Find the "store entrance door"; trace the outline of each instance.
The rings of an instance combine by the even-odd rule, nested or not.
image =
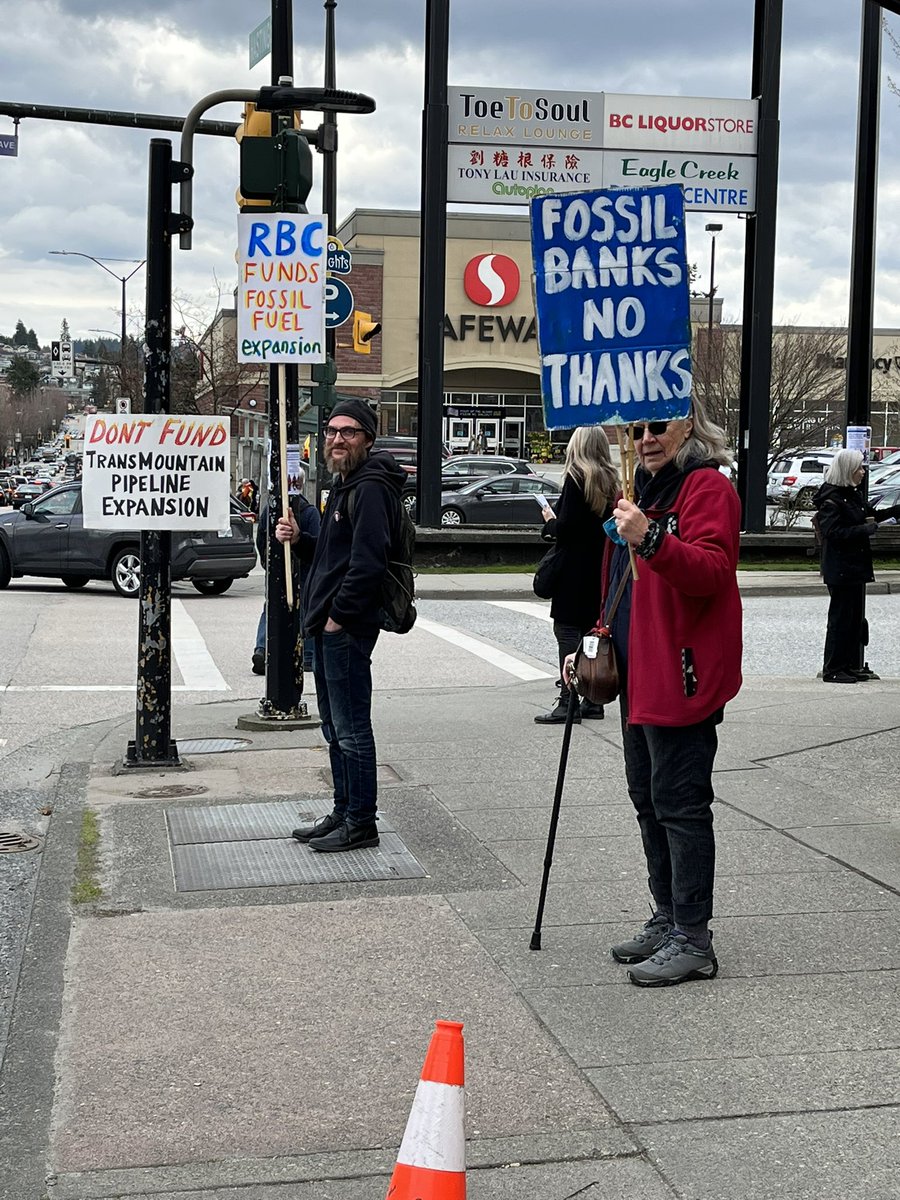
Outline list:
[[[472,438],[472,419],[450,417],[445,419],[445,438],[452,453],[464,453],[471,450]]]
[[[504,419],[503,424],[502,453],[507,456],[518,458],[523,457],[523,432],[524,422],[519,419]]]
[[[500,449],[499,424],[498,420],[476,420],[476,431],[477,453],[497,454]]]

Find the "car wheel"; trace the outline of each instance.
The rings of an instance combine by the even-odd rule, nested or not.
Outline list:
[[[409,493],[404,493],[401,498],[401,503],[408,514],[412,512],[416,504],[416,495],[413,491]]]
[[[197,579],[191,580],[192,584],[197,591],[205,595],[219,595],[225,593],[232,585],[235,579],[231,578],[214,580],[204,579]]]
[[[816,489],[809,487],[805,487],[800,490],[797,497],[797,504],[800,509],[811,509],[813,506],[813,501]]]
[[[441,517],[441,525],[452,527],[459,526],[465,523],[465,515],[457,508],[450,507],[442,510]]]
[[[138,550],[134,548],[127,548],[118,552],[113,561],[111,571],[111,578],[115,589],[119,595],[128,598],[136,598],[140,591],[140,556]]]
[[[61,577],[65,586],[73,590],[81,589],[86,586],[89,581],[89,576],[68,574]]]
[[[12,574],[9,558],[4,548],[0,545],[0,589],[6,588],[11,580]]]

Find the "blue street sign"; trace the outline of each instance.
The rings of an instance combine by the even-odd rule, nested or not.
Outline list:
[[[327,259],[327,272],[345,275],[351,273],[352,269],[352,256],[350,251],[343,248],[337,249],[329,245]]]
[[[18,135],[14,134],[2,134],[0,137],[0,156],[17,156],[18,139]]]
[[[354,308],[354,298],[351,290],[341,279],[327,276],[324,289],[326,310],[325,321],[326,330],[335,328],[345,323],[350,317]]]

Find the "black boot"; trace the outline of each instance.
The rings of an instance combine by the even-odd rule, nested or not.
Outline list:
[[[580,705],[580,716],[584,719],[591,719],[600,720],[604,719],[605,714],[603,705],[592,702],[586,699],[582,699]]]
[[[559,696],[555,705],[548,713],[534,716],[535,723],[544,724],[566,723],[569,700],[569,690],[565,687],[560,687]],[[574,723],[581,723],[581,716],[578,707],[576,707]]]

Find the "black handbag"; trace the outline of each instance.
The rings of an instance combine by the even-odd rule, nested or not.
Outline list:
[[[543,599],[553,599],[555,590],[561,576],[564,558],[564,551],[559,545],[553,545],[539,563],[533,579],[533,590],[536,596]]]
[[[619,694],[620,680],[610,629],[614,616],[630,576],[626,568],[606,617],[606,624],[602,625],[598,622],[584,638],[574,660],[572,682],[578,694],[591,703],[603,705],[609,703]],[[589,655],[584,651],[587,642],[593,652]]]

